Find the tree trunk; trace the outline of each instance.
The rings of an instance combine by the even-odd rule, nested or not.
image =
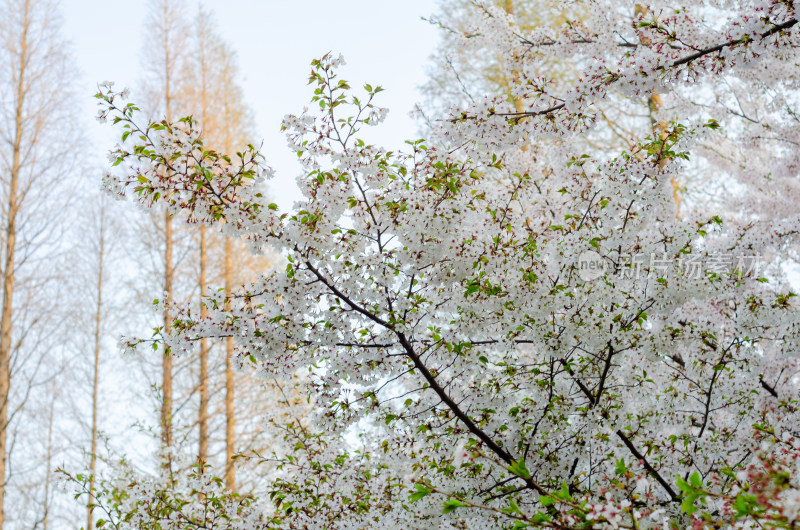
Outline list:
[[[515,111],[519,113],[523,112],[524,108],[522,99],[512,96],[511,89],[512,80],[507,78],[506,83],[506,89],[510,98],[511,96],[513,101]],[[505,0],[504,5],[504,9],[508,15],[514,15],[514,9],[513,0]],[[523,150],[527,150],[527,146],[523,146]]]
[[[162,443],[165,449],[169,449],[172,445],[172,406],[173,398],[172,383],[173,359],[170,351],[165,347],[162,368],[162,384],[163,398],[161,411]],[[171,317],[167,308],[172,299],[173,268],[172,261],[172,220],[171,215],[167,209],[164,214],[165,228],[164,283],[165,299],[165,309],[163,315],[165,334],[170,334],[171,324]],[[165,117],[168,122],[171,118],[171,106],[172,102],[171,85],[172,61],[169,34],[169,27],[171,22],[168,2],[163,2],[164,29],[163,35],[164,57],[164,87]],[[165,464],[171,472],[171,457],[167,457]]]
[[[43,530],[47,530],[49,521],[50,497],[50,472],[52,468],[52,458],[53,448],[52,441],[54,417],[54,412],[56,395],[55,390],[50,405],[47,440],[46,470],[44,496],[42,524],[43,524]],[[91,528],[90,526],[87,530]]]
[[[162,368],[162,383],[163,397],[161,411],[162,443],[165,448],[170,448],[172,444],[172,371],[173,359],[170,351],[165,347]],[[172,261],[172,221],[171,216],[167,210],[165,216],[165,273],[164,278],[165,304],[169,304],[172,299],[172,282],[173,278]],[[163,314],[164,324],[164,334],[170,334],[171,322],[171,316],[166,306]],[[171,458],[167,458],[167,465],[171,468]]]
[[[208,339],[202,338],[200,342],[200,386],[199,390],[200,394],[199,415],[199,443],[198,458],[204,463],[208,461],[208,407],[209,403],[208,382],[208,356],[209,352]],[[199,230],[200,232],[200,256],[199,287],[201,303],[200,310],[201,320],[207,318],[208,311],[202,299],[206,291],[206,229],[202,225]]]
[[[660,94],[651,94],[648,98],[648,106],[649,116],[654,135],[658,135],[663,140],[667,135],[668,123],[657,120],[656,115],[662,106],[662,100]],[[669,178],[673,189],[673,197],[676,207],[676,217],[680,219],[681,198],[679,194],[680,185],[674,176]],[[635,16],[645,16],[649,11],[638,3],[635,7]],[[639,35],[642,44],[650,44],[650,40],[646,37]],[[658,163],[662,166],[668,161],[665,159]]]
[[[30,22],[29,15],[30,1],[26,0],[24,6],[24,15],[20,46],[19,76],[16,89],[15,128],[11,170],[8,187],[8,206],[5,239],[5,264],[3,274],[3,291],[2,312],[0,316],[0,529],[4,523],[4,503],[6,484],[8,416],[8,409],[11,381],[10,364],[12,337],[12,309],[15,279],[16,218],[19,207],[18,189],[21,165],[21,150],[24,100],[25,96],[25,76],[28,59],[28,44],[27,40]]]
[[[105,233],[104,232],[104,212],[101,211],[99,235],[97,290],[97,296],[95,322],[94,353],[94,366],[92,396],[92,418],[91,439],[89,497],[87,505],[87,530],[93,529],[93,506],[94,500],[93,491],[95,483],[96,465],[96,447],[98,428],[98,416],[97,412],[98,396],[100,347],[101,342],[102,290],[103,286]]]
[[[226,424],[226,458],[225,479],[226,487],[231,490],[235,490],[234,447],[235,442],[234,389],[233,356],[234,345],[232,337],[226,337],[225,384],[226,389],[225,402]],[[230,237],[226,237],[224,245],[225,258],[224,263],[224,277],[226,298],[230,297],[232,289],[232,243]]]
[[[208,419],[209,415],[208,362],[209,348],[208,339],[204,337],[200,342],[200,399],[198,415],[199,425],[199,437],[198,458],[205,464],[208,460]],[[201,126],[205,130],[207,120],[208,100],[208,68],[205,43],[206,35],[200,33],[199,38],[199,65],[201,73],[200,122]],[[206,277],[207,255],[206,227],[201,224],[199,230],[200,247],[199,252],[199,276],[198,281],[200,301],[200,312],[201,320],[205,320],[208,315],[207,307],[204,305],[203,298],[206,292]]]

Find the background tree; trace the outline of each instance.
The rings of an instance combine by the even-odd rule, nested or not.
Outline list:
[[[192,39],[182,75],[184,86],[180,99],[181,108],[198,120],[207,147],[224,152],[236,152],[246,147],[251,140],[253,126],[250,112],[243,102],[242,90],[237,83],[239,76],[235,53],[215,30],[212,13],[201,8],[194,18]],[[230,337],[222,341],[224,352],[221,363],[214,363],[211,368],[218,368],[225,375],[220,379],[208,377],[211,345],[207,339],[201,340],[199,346],[198,456],[205,462],[213,463],[209,449],[209,429],[223,431],[224,473],[227,487],[234,490],[237,453],[261,449],[265,435],[252,429],[248,435],[236,428],[237,418],[243,418],[243,425],[250,424],[250,417],[262,417],[273,396],[260,403],[256,400],[234,399],[235,389],[240,388],[246,395],[263,387],[263,382],[246,373],[236,374],[233,341]],[[256,276],[257,271],[270,267],[271,257],[255,257],[249,251],[245,242],[226,237],[214,232],[209,234],[201,223],[198,229],[199,246],[198,273],[200,292],[206,293],[209,278],[230,293],[236,284],[241,284]],[[216,390],[215,394],[225,395],[220,408],[213,407],[208,395],[210,390]],[[199,310],[205,316],[208,309],[201,302]],[[212,421],[212,416],[223,418],[222,425]]]
[[[580,5],[564,5],[556,7],[537,0],[498,0],[482,3],[469,0],[443,0],[438,3],[437,12],[427,20],[441,29],[441,41],[430,57],[429,79],[421,89],[424,99],[418,106],[430,133],[435,121],[452,106],[466,105],[487,94],[503,95],[514,103],[515,97],[511,92],[516,73],[507,70],[502,63],[506,57],[490,49],[472,50],[466,54],[462,41],[477,38],[488,7],[493,7],[511,17],[520,31],[529,31],[535,28],[558,28],[569,14],[581,13]],[[566,77],[570,67],[556,60],[547,64],[551,75],[558,72],[557,77]],[[517,107],[522,102],[517,98]]]
[[[147,73],[146,89],[153,113],[162,113],[166,120],[172,119],[180,91],[179,73],[185,58],[188,36],[188,28],[185,21],[187,5],[181,0],[151,0],[148,5],[149,13],[144,60]],[[164,447],[169,448],[173,445],[173,358],[165,349],[162,364],[161,391],[161,440]],[[168,212],[164,212],[161,227],[163,234],[163,294],[168,305],[173,299],[174,269],[174,248],[172,218]],[[170,314],[163,312],[163,329],[171,329]]]
[[[101,353],[103,349],[103,340],[107,334],[109,298],[109,294],[104,292],[109,280],[109,263],[116,256],[112,256],[114,239],[120,235],[119,228],[111,216],[107,197],[94,198],[95,207],[91,209],[89,222],[92,228],[87,232],[92,235],[89,252],[85,253],[96,262],[85,265],[93,281],[93,327],[94,335],[91,342],[93,352],[91,374],[91,412],[89,461],[88,474],[90,490],[93,490],[98,472],[98,439],[100,432],[99,420],[100,390]],[[89,495],[87,499],[87,530],[94,528],[94,511],[96,499]]]
[[[0,25],[0,176],[2,184],[2,259],[3,303],[0,318],[0,525],[27,524],[42,513],[41,506],[27,510],[25,498],[35,498],[46,505],[49,492],[34,495],[31,484],[48,489],[48,471],[41,468],[54,448],[46,441],[52,402],[35,399],[61,366],[63,351],[56,338],[61,328],[61,315],[51,309],[61,293],[56,280],[60,277],[56,264],[61,236],[67,225],[62,218],[69,200],[77,149],[80,143],[71,84],[74,68],[62,37],[59,11],[52,2],[41,0],[3,1]],[[34,413],[33,403],[44,406],[40,414]],[[46,446],[43,453],[36,453],[43,439]],[[27,491],[14,489],[24,483]],[[9,498],[14,509],[8,512]]]
[[[537,63],[540,74],[547,76],[554,91],[567,92],[579,77],[585,64],[572,64],[545,50],[558,42],[553,38],[565,23],[570,24],[577,35],[584,35],[584,20],[588,20],[587,6],[581,3],[555,5],[550,2],[538,0],[498,0],[490,2],[475,2],[471,0],[448,0],[440,3],[439,13],[429,20],[442,28],[442,41],[432,57],[428,82],[423,87],[424,101],[417,108],[427,127],[426,137],[437,129],[432,125],[448,113],[448,106],[464,106],[475,103],[477,95],[492,94],[506,96],[519,112],[525,107],[524,98],[511,93],[522,71],[511,69],[502,62],[510,57],[501,50],[467,44],[480,40],[481,19],[487,16],[514,34],[510,37],[523,42],[529,34],[537,34],[540,40],[521,51],[529,64]],[[612,156],[620,149],[630,148],[643,135],[659,123],[661,106],[659,94],[652,94],[646,98],[639,98],[640,110],[630,104],[633,99],[610,86],[606,103],[598,111],[597,118],[606,124],[583,136],[587,152]],[[675,201],[688,198],[691,204],[698,200],[700,208],[708,199],[708,181],[698,174],[692,176],[696,183],[672,181]],[[638,3],[629,14],[632,22],[644,13]],[[535,158],[535,146],[525,145],[525,151],[533,150],[527,156]]]

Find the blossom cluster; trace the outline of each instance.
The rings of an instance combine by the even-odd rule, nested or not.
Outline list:
[[[99,515],[95,523],[97,528],[107,527],[119,530],[199,530],[211,528],[230,530],[261,530],[273,525],[273,520],[264,511],[264,507],[255,503],[253,498],[239,495],[225,489],[223,480],[212,475],[202,461],[188,466],[185,472],[161,467],[157,473],[150,475],[136,470],[124,461],[114,462],[109,477],[94,477],[88,473],[73,474],[64,470],[58,470],[66,488],[77,491],[76,498],[84,498]],[[172,463],[178,466],[186,463],[173,455]]]

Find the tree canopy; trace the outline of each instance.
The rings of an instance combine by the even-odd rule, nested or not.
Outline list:
[[[262,155],[254,146],[234,154],[207,149],[194,119],[139,123],[136,106],[107,85],[99,92],[100,118],[111,118],[123,134],[105,185],[147,207],[164,203],[173,214],[247,239],[256,252],[269,248],[286,256],[286,267],[263,275],[237,292],[209,294],[204,318],[192,307],[166,303],[173,317],[170,330],[160,329],[155,338],[127,338],[129,348],[159,340],[175,355],[191,355],[201,337],[234,337],[240,365],[272,376],[289,378],[303,370],[315,411],[310,421],[288,420],[281,426],[287,446],[273,454],[281,469],[259,515],[228,514],[244,527],[340,528],[602,528],[794,526],[800,515],[798,388],[798,306],[783,265],[797,258],[798,102],[798,21],[793,2],[687,2],[685,6],[580,1],[564,24],[521,29],[507,11],[486,3],[476,25],[457,37],[462,48],[497,56],[514,101],[503,94],[487,95],[453,108],[438,121],[431,141],[417,140],[391,151],[365,141],[365,127],[379,126],[387,111],[376,105],[381,88],[368,84],[357,90],[340,77],[341,59],[329,54],[311,63],[312,111],[284,119],[287,140],[303,164],[302,202],[286,213],[264,199],[257,184],[272,174]],[[631,144],[612,152],[602,144],[614,122],[598,119],[609,107],[638,113],[654,93],[663,99]],[[709,195],[678,213],[672,182],[689,177]],[[551,82],[546,67],[555,61],[572,65],[578,73]]]

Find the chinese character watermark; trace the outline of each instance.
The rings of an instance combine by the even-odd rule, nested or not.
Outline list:
[[[601,277],[607,272],[616,271],[620,277],[628,279],[665,278],[671,275],[679,276],[685,279],[697,279],[716,276],[757,276],[762,265],[760,255],[739,255],[719,253],[715,254],[687,254],[676,257],[670,256],[665,253],[656,253],[622,254],[616,261],[604,259],[599,253],[589,250],[580,254],[576,264],[578,276],[585,281],[591,281]]]

